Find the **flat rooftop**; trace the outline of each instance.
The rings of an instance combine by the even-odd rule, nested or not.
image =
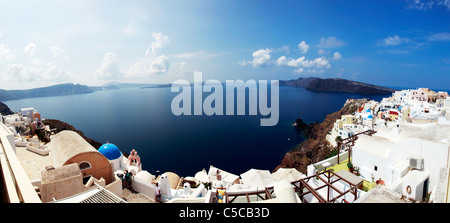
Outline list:
[[[51,165],[52,165],[52,160],[50,155],[43,156],[27,150],[26,147],[16,147],[16,154],[22,166],[30,180],[30,181],[39,180],[41,179],[41,170],[45,169],[46,166]]]
[[[377,186],[371,190],[360,198],[354,203],[413,203],[414,201],[408,199],[398,193],[385,188],[385,186]]]
[[[375,134],[371,136],[364,135],[360,135],[355,144],[355,149],[361,149],[367,152],[380,157],[386,157],[390,154],[392,150],[398,147],[403,147],[407,146],[411,148],[421,149],[421,144],[424,143],[423,145],[424,149],[426,141],[429,142],[427,145],[431,143],[450,146],[450,125],[445,125],[433,123],[422,124],[398,123],[399,127],[397,127],[397,123],[390,123],[388,127],[380,126]]]

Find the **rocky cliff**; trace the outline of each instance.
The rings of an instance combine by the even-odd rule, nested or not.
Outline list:
[[[83,132],[77,129],[71,125],[62,121],[54,119],[45,119],[44,121],[43,119],[43,124],[48,125],[50,125],[50,129],[52,129],[56,128],[56,132],[59,132],[65,130],[69,130],[74,131],[76,132],[90,144],[96,149],[100,149],[99,148],[102,144],[99,142],[89,138],[85,136]]]
[[[318,78],[310,82],[306,88],[308,91],[331,92],[352,93],[366,95],[384,95],[391,94],[396,90],[388,88],[364,83],[337,78],[333,78],[323,79]]]
[[[369,99],[348,99],[344,105],[340,110],[326,116],[325,120],[321,123],[313,123],[309,125],[307,129],[303,132],[307,139],[292,150],[285,154],[285,155],[281,162],[274,170],[275,171],[279,168],[295,168],[301,172],[307,174],[307,166],[311,164],[325,159],[335,148],[326,140],[326,136],[329,131],[332,130],[335,121],[343,115],[350,114],[354,112],[364,104]]]
[[[308,78],[300,78],[286,81],[280,80],[278,85],[283,86],[300,87],[305,88],[309,91],[320,92],[330,92],[347,93],[351,93],[365,95],[384,95],[391,94],[396,90],[388,88],[349,80],[337,78],[331,78],[323,79],[315,77],[310,77]]]
[[[3,115],[8,115],[13,114],[13,113],[7,105],[1,102],[0,103],[0,114]]]

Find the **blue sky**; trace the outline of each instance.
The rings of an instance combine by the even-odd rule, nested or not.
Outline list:
[[[386,86],[427,87],[434,89],[450,89],[450,0],[426,0],[366,1],[354,0],[346,1],[324,0],[310,1],[202,0],[176,1],[172,0],[158,1],[80,1],[0,1],[0,89],[22,89],[70,82],[91,85],[101,85],[111,81],[153,83],[170,83],[178,79],[193,80],[193,71],[203,71],[203,79],[234,80],[282,80],[313,76],[324,78],[337,77]]]

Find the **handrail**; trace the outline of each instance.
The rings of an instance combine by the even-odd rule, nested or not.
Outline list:
[[[20,202],[17,191],[15,186],[15,182],[12,175],[6,156],[3,151],[3,147],[1,143],[0,144],[1,149],[0,152],[0,169],[2,170],[2,174],[3,178],[2,177],[4,188],[5,188],[7,197],[4,198],[6,202],[11,203],[18,203]]]
[[[6,185],[11,185],[11,182],[15,187],[16,192],[10,188],[7,189],[9,194],[8,194],[10,201],[14,203],[18,202],[29,203],[42,203],[26,173],[16,155],[12,146],[9,141],[7,137],[7,127],[2,123],[0,123],[0,141],[2,145],[0,153],[2,153],[2,170],[3,174]],[[17,195],[18,199],[14,199]],[[15,195],[10,193],[16,193]]]

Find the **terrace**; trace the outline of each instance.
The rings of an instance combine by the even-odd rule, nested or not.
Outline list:
[[[325,169],[325,171],[337,172],[343,170],[347,170],[348,172],[348,158],[338,163],[340,164],[336,164]],[[376,183],[374,182],[369,182],[365,180],[363,180],[362,188],[361,189],[366,192],[370,191],[372,189],[376,186]]]

